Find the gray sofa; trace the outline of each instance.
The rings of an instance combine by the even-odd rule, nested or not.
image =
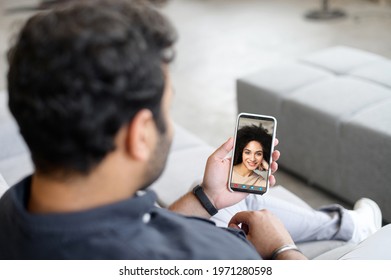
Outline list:
[[[388,169],[391,165],[391,60],[365,51],[342,46],[317,51],[295,61],[265,69],[237,80],[237,91],[238,111],[243,112],[269,114],[275,116],[278,121],[277,135],[280,140],[279,149],[282,155],[279,161],[281,167],[295,174],[314,186],[321,188],[330,193],[351,204],[361,197],[368,197],[376,201],[382,210],[385,221],[391,221],[391,173]]]

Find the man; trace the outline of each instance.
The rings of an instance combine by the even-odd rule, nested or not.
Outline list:
[[[173,204],[170,211],[155,207],[155,193],[144,190],[162,173],[173,134],[172,122],[169,112],[172,95],[168,65],[173,56],[172,49],[175,39],[175,32],[166,19],[153,8],[138,1],[75,1],[71,4],[33,17],[27,21],[9,55],[9,107],[30,150],[35,167],[35,172],[10,189],[0,200],[0,259],[250,259],[265,258],[306,259],[295,247],[290,236],[280,221],[267,210],[240,213],[231,219],[231,228],[222,230],[206,219],[214,208],[220,209],[235,204],[244,198],[243,194],[229,192],[226,186],[229,163],[224,157],[233,148],[231,138],[208,159],[203,182],[196,195],[190,192]],[[248,239],[238,227],[243,223]],[[276,151],[274,160],[279,159]]]

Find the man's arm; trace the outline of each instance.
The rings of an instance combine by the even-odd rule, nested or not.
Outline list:
[[[169,210],[188,216],[195,216],[205,218],[210,218],[211,216],[201,204],[199,201],[192,192],[189,192],[176,201],[170,206],[169,205]]]

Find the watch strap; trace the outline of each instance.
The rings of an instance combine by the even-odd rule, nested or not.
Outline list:
[[[199,185],[198,185],[193,189],[193,193],[197,198],[206,211],[212,216],[213,216],[219,212],[211,202],[207,196],[204,192],[202,187]]]

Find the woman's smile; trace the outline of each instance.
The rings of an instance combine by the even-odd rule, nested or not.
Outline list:
[[[258,168],[263,159],[263,149],[261,144],[257,141],[250,141],[245,147],[243,150],[242,159],[243,157],[243,163],[249,171],[250,170],[254,170]]]

